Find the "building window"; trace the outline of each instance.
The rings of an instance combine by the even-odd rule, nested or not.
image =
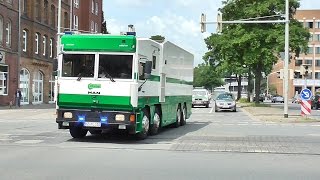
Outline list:
[[[316,22],[315,24],[315,28],[320,29],[320,22]]]
[[[315,34],[315,41],[320,41],[320,34]]]
[[[314,39],[313,38],[313,34],[311,32],[310,35],[309,40],[311,43]]]
[[[91,21],[91,32],[94,32],[94,23],[95,22]]]
[[[296,60],[295,62],[295,66],[299,66],[302,65],[302,60]]]
[[[36,19],[39,21],[41,21],[41,4],[40,0],[36,0],[35,11]]]
[[[74,7],[79,8],[79,0],[74,0]]]
[[[313,65],[312,62],[312,60],[305,60],[305,64],[307,64],[311,66]]]
[[[74,30],[78,30],[78,16],[76,15],[74,15]]]
[[[315,62],[315,66],[320,66],[320,59],[316,59]]]
[[[43,101],[43,73],[42,73],[39,71],[34,74],[33,83],[33,103],[37,104],[38,103],[42,103]]]
[[[49,97],[49,103],[54,103],[54,90],[55,80],[54,76],[51,76],[50,80],[49,81],[50,86]]]
[[[312,29],[313,27],[313,22],[307,22],[307,24],[308,28]]]
[[[92,0],[92,6],[91,4],[92,9],[92,13],[93,15],[95,11],[95,7],[94,0]]]
[[[23,50],[22,48],[23,52],[26,52],[27,50],[27,31],[25,30],[23,30],[23,36],[22,34],[23,41],[22,39],[23,46]]]
[[[3,38],[3,18],[4,17],[0,16],[0,46],[2,46]]]
[[[24,0],[22,1],[23,5],[22,3],[22,9],[23,13],[27,13],[27,4],[28,0]]]
[[[315,54],[320,54],[320,47],[315,47]]]
[[[315,72],[315,79],[320,79],[320,72]]]
[[[8,95],[8,78],[9,80],[8,75],[8,66],[4,65],[5,66],[1,65],[0,68],[0,95]]]
[[[66,12],[64,12],[64,28],[67,28],[69,25],[68,18],[69,20],[68,13]]]
[[[98,3],[96,1],[95,6],[95,14],[98,15]]]
[[[39,35],[37,32],[35,35],[35,47],[36,45],[35,50],[35,54],[38,54],[39,52]]]
[[[313,47],[308,47],[308,52],[306,53],[310,54],[313,54]]]
[[[21,92],[22,95],[21,104],[29,104],[29,83],[30,75],[28,70],[24,68],[22,70],[21,68],[20,75],[20,86],[19,84]]]
[[[47,25],[48,24],[49,18],[49,11],[48,7],[49,9],[48,0],[45,0],[44,3],[44,21]]]
[[[98,31],[98,25],[99,24],[95,23],[95,33],[99,32]]]
[[[55,23],[56,25],[55,20],[56,16],[55,15],[55,6],[53,5],[51,5],[51,18],[50,16],[51,22],[51,26],[54,27],[55,27]]]
[[[43,36],[43,56],[46,56],[46,46],[47,42],[46,44],[47,39],[46,36]]]
[[[51,37],[50,42],[50,46],[49,44],[50,48],[50,58],[54,57],[53,56],[53,39]]]
[[[11,23],[9,20],[6,25],[6,46],[9,47],[11,46],[11,38],[12,28],[11,30],[12,26],[11,28]]]

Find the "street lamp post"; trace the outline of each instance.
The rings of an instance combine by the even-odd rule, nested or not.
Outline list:
[[[285,8],[285,53],[284,70],[284,118],[288,118],[288,90],[289,90],[288,86],[289,82],[288,77],[289,79],[288,75],[289,57],[289,0],[286,0]]]

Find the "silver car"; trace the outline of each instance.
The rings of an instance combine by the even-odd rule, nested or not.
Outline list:
[[[216,97],[215,102],[215,112],[226,110],[227,110],[231,111],[236,112],[236,104],[233,94],[229,93],[224,93],[220,94]]]

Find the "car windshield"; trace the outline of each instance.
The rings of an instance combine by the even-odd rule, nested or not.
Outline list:
[[[206,92],[204,91],[193,91],[193,95],[197,95],[202,96],[206,95]]]
[[[217,100],[233,100],[233,96],[230,94],[220,94],[217,98]]]

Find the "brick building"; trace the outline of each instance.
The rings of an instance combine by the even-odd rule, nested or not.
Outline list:
[[[0,49],[2,60],[0,63],[0,105],[7,105],[10,101],[14,99],[14,93],[18,86],[22,92],[22,100],[21,104],[31,104],[54,103],[54,79],[52,76],[52,61],[56,58],[57,40],[58,12],[58,0],[21,0],[20,35],[19,32],[19,0],[0,0]],[[61,13],[61,31],[68,30],[90,32],[97,33],[101,33],[102,9],[102,0],[61,0],[62,4]],[[20,37],[20,53],[18,50],[19,35]]]
[[[293,97],[295,94],[299,93],[304,86],[305,82],[300,74],[300,68],[301,64],[308,64],[312,67],[308,69],[312,70],[307,79],[307,87],[314,93],[319,89],[320,91],[320,10],[297,10],[295,17],[299,21],[304,24],[305,27],[309,29],[311,37],[310,37],[308,45],[309,49],[306,55],[304,53],[300,54],[300,57],[291,59],[291,63],[289,65],[289,69],[292,69],[293,72],[295,72],[295,77],[293,80],[289,80],[289,95],[288,93],[289,98]],[[273,67],[273,71],[268,77],[270,85],[276,87],[277,93],[281,95],[283,94],[283,81],[277,77],[280,69],[283,69],[283,61],[279,60]]]
[[[18,54],[18,34],[19,30],[18,21],[19,8],[18,4],[18,0],[0,0],[0,104],[7,104],[11,101],[14,101],[14,95],[18,85],[18,68],[17,64],[19,55]]]

